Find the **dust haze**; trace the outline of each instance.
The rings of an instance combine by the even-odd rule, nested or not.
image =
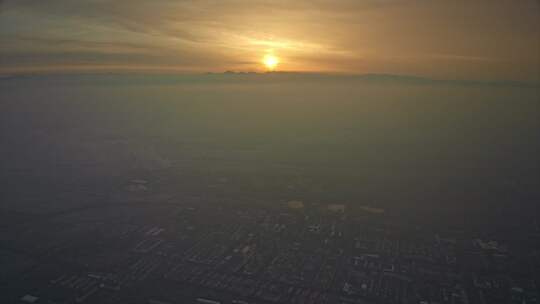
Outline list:
[[[0,81],[0,103],[2,209],[47,215],[97,204],[134,203],[156,204],[175,201],[201,201],[210,205],[225,201],[254,205],[278,204],[292,200],[382,208],[389,214],[415,221],[469,225],[496,223],[516,225],[528,214],[538,214],[537,206],[531,202],[539,199],[539,87],[496,84],[433,83],[392,79],[309,77],[265,74],[260,75],[210,74],[206,75],[46,75],[5,78]]]

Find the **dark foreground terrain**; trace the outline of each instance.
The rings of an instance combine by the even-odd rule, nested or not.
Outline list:
[[[536,87],[496,83],[453,83],[394,77],[339,78],[324,76],[215,74],[194,76],[67,75],[14,77],[0,80],[0,175],[1,187],[0,226],[0,303],[457,303],[539,303],[540,235],[539,217],[540,161],[540,90]]]
[[[523,231],[495,231],[474,233],[456,228],[440,229],[404,223],[401,219],[386,215],[382,210],[365,206],[351,209],[343,205],[305,204],[295,201],[264,208],[230,202],[209,202],[205,200],[193,199],[153,205],[148,202],[94,206],[56,214],[45,219],[39,216],[12,212],[3,223],[15,234],[2,236],[2,296],[6,303],[36,299],[36,303],[537,303],[540,260],[538,245],[540,238],[538,227],[524,227]]]

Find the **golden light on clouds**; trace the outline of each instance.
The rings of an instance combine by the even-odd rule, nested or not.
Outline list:
[[[279,64],[279,60],[277,56],[270,54],[268,54],[264,56],[262,62],[268,71],[274,71],[278,64]]]
[[[71,0],[34,1],[0,0],[0,39],[2,46],[0,53],[0,74],[39,69],[62,70],[69,68],[85,70],[112,68],[169,70],[173,69],[185,72],[258,71],[279,69],[284,72],[340,72],[354,74],[373,73],[406,74],[439,78],[509,79],[538,81],[540,77],[539,66],[540,62],[538,38],[540,22],[538,0],[510,1],[506,0],[445,1],[371,0],[319,0],[274,1],[256,0],[184,1],[154,0],[151,5],[142,0],[119,1],[107,0],[78,2]],[[275,59],[263,59],[269,54]]]

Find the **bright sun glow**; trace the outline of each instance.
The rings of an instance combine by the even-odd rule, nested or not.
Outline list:
[[[279,62],[279,60],[276,56],[268,54],[266,55],[265,55],[263,59],[263,63],[265,66],[269,71],[273,71],[275,69]]]

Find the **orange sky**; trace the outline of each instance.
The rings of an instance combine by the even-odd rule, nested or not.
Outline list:
[[[276,70],[351,73],[393,73],[457,79],[500,79],[540,81],[540,4],[534,0],[344,0],[340,1],[322,0],[273,1],[253,0],[188,1],[98,0],[79,1],[63,0],[36,1],[26,0],[7,0],[0,3],[0,71],[7,73],[18,71],[113,70],[145,70],[191,72],[218,72],[226,70],[264,71],[261,61],[266,54],[272,53],[281,60]]]

